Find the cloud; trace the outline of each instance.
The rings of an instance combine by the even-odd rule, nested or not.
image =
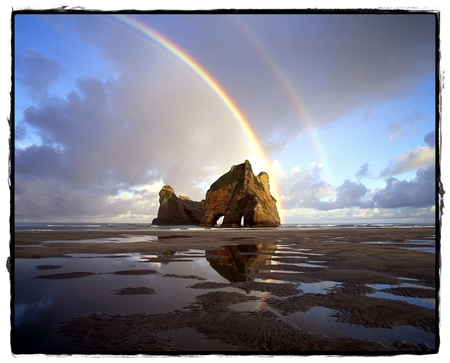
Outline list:
[[[278,184],[283,200],[283,207],[286,209],[301,208],[316,208],[321,205],[321,200],[324,198],[328,198],[334,195],[334,192],[331,185],[320,179],[320,167],[314,164],[307,169],[301,169],[297,167],[292,168],[289,172],[284,172],[282,175],[279,171],[277,176]]]
[[[334,209],[350,207],[363,206],[367,204],[360,200],[367,194],[368,190],[364,185],[360,183],[356,183],[349,180],[345,180],[341,186],[337,187],[337,192],[336,199],[328,204],[327,208]]]
[[[389,139],[392,140],[396,137],[403,138],[414,133],[418,131],[416,125],[423,121],[423,117],[421,113],[417,111],[415,111],[406,118],[400,122],[389,124]]]
[[[135,72],[136,63],[131,62],[120,77],[103,81],[93,78],[78,78],[77,88],[67,95],[59,97],[43,95],[35,105],[26,109],[16,139],[17,144],[28,135],[26,130],[32,129],[39,137],[39,141],[15,150],[16,216],[22,218],[59,218],[79,215],[87,219],[99,216],[111,216],[126,210],[148,216],[150,222],[158,210],[152,203],[157,200],[157,193],[149,193],[142,195],[133,191],[140,186],[162,181],[173,186],[177,194],[187,195],[196,201],[205,197],[204,185],[209,185],[219,176],[229,170],[231,165],[254,159],[254,152],[235,120],[215,95],[182,67],[167,67],[167,58],[155,58],[151,67],[141,66],[144,72]],[[128,200],[110,198],[127,191],[134,197]]]
[[[358,180],[367,177],[369,174],[369,165],[366,163],[362,165],[360,169],[355,175],[355,176]]]
[[[396,98],[414,89],[417,79],[434,71],[435,61],[435,36],[434,19],[432,15],[427,17],[389,14],[388,16],[371,15],[360,17],[349,15],[339,15],[328,18],[326,22],[316,21],[316,27],[311,26],[307,32],[303,29],[288,29],[298,40],[292,40],[293,45],[291,63],[293,67],[300,67],[304,72],[292,72],[298,76],[291,83],[302,85],[302,89],[297,90],[299,98],[307,104],[310,117],[317,122],[330,122],[366,104],[369,98],[374,104],[382,100]],[[274,54],[284,54],[282,49],[284,45],[273,39],[272,48]],[[269,27],[266,31],[268,39],[272,38],[268,33],[273,30]],[[365,35],[361,36],[362,28]]]
[[[435,153],[435,149],[429,146],[419,146],[413,150],[409,150],[395,159],[390,162],[388,167],[381,171],[380,176],[384,177],[397,175],[420,168],[425,168],[435,164],[436,157]]]
[[[333,197],[324,199],[312,198],[309,204],[301,200],[295,204],[291,199],[290,208],[285,210],[284,214],[286,223],[306,222],[323,224],[327,223],[346,222],[357,223],[369,221],[373,223],[392,223],[403,222],[422,223],[426,221],[433,223],[435,219],[435,171],[433,167],[428,169],[419,169],[415,178],[411,180],[401,180],[392,177],[387,179],[385,186],[370,191],[362,183],[355,183],[348,180],[334,190],[328,190],[328,194]],[[306,191],[305,195],[311,195],[311,191]],[[315,183],[320,186],[320,180]]]
[[[313,120],[318,125],[331,122],[363,106],[373,106],[384,100],[391,100],[415,89],[417,82],[435,71],[435,32],[433,16],[399,15],[392,14],[368,16],[338,15],[316,15],[310,18],[300,15],[297,20],[294,15],[278,16],[269,15],[263,16],[236,16],[255,35],[253,40],[242,36],[230,16],[186,17],[182,15],[165,22],[163,16],[150,18],[149,24],[183,48],[206,68],[234,98],[245,115],[252,115],[252,119],[257,121],[252,125],[259,136],[268,142],[276,124],[282,136],[276,143],[281,144],[285,137],[294,137],[300,132],[308,130],[308,121]],[[121,72],[128,69],[149,69],[164,52],[150,40],[146,41],[139,37],[131,37],[129,29],[110,19],[99,19],[93,23],[86,17],[80,17],[79,28],[84,39],[99,49],[108,63]],[[172,64],[171,57],[166,55],[166,64]],[[232,41],[235,35],[240,37],[240,42]],[[167,68],[160,68],[158,72],[167,72]],[[301,109],[307,105],[307,113]],[[174,28],[172,21],[178,24]]]
[[[43,96],[51,85],[64,73],[63,67],[56,62],[46,57],[37,51],[36,49],[28,48],[24,57],[18,56],[16,62],[17,66],[19,69],[18,75],[19,73],[18,81],[22,82],[25,87],[29,90],[29,94],[34,98],[38,96]]]
[[[15,152],[15,207],[19,218],[122,218],[141,215],[151,220],[157,212],[157,187],[162,183],[172,185],[176,193],[200,200],[211,183],[233,165],[250,159],[255,172],[262,170],[251,144],[226,106],[188,67],[148,38],[108,17],[80,16],[78,20],[78,35],[100,55],[100,59],[86,59],[88,69],[108,69],[92,78],[92,73],[80,74],[73,89],[66,93],[48,92],[50,87],[70,72],[79,72],[83,67],[70,69],[36,50],[29,49],[22,58],[18,55],[16,73],[18,82],[34,101],[33,107],[24,108],[15,136],[19,147]],[[301,22],[286,22],[282,16],[269,26],[264,20],[272,17],[250,17],[244,20],[254,29],[276,61],[275,66],[285,69],[292,87],[290,98],[307,104],[309,117],[318,127],[360,107],[370,98],[372,103],[398,96],[414,87],[416,81],[434,70],[434,23],[424,17],[364,17],[348,17],[345,22],[321,21],[306,26]],[[162,15],[151,18],[155,28],[188,50],[218,81],[242,109],[244,115],[251,115],[252,127],[268,153],[281,152],[284,144],[294,139],[307,124],[287,96],[275,74],[267,78],[268,69],[248,46],[225,35],[223,25],[229,26],[224,16],[220,22],[208,16],[208,35],[200,38],[205,32],[201,17],[184,17],[175,26]],[[285,208],[292,211],[300,208],[319,211],[333,211],[337,208],[368,208],[367,189],[363,184],[347,180],[336,189],[321,178],[319,166],[311,166],[306,169],[294,168],[288,172],[280,171],[278,182]],[[384,176],[392,176],[405,168],[426,166],[430,156],[431,136],[426,135],[427,146],[393,160]],[[367,176],[369,167],[365,163],[357,173],[359,179]],[[388,194],[384,194],[378,203],[387,204]],[[360,37],[362,26],[370,37]],[[72,30],[69,21],[63,31]],[[383,54],[389,54],[389,60],[382,59]],[[104,75],[112,68],[109,77]]]
[[[364,184],[346,180],[339,186],[334,189],[320,178],[320,168],[314,165],[307,169],[294,168],[290,171],[282,174],[278,171],[283,198],[283,205],[286,210],[285,214],[288,216],[293,215],[293,211],[304,209],[319,211],[347,210],[352,209],[352,215],[356,215],[356,210],[371,210],[373,211],[358,212],[360,217],[376,213],[376,209],[409,208],[429,208],[435,205],[435,169],[431,167],[427,169],[419,169],[415,178],[409,181],[391,177],[387,179],[385,186],[370,191]],[[409,209],[407,214],[411,215],[413,211]],[[337,216],[337,211],[330,214]],[[384,215],[387,216],[388,212],[384,210]]]
[[[436,197],[435,185],[436,181],[435,176],[435,169],[431,167],[427,169],[419,169],[414,179],[410,181],[401,180],[391,177],[387,179],[385,187],[377,191],[373,198],[373,201],[376,207],[385,208],[418,207],[430,207],[435,205]]]
[[[433,224],[435,220],[435,208],[435,206],[419,208],[415,207],[387,208],[367,208],[365,209],[356,207],[330,210],[326,211],[310,209],[295,209],[289,210],[284,213],[286,219],[286,223],[312,223],[323,224],[348,223],[352,224],[359,223],[403,223],[407,222],[412,223],[428,223]]]
[[[435,131],[433,131],[424,136],[424,140],[426,144],[430,147],[434,148],[435,146],[436,136]]]
[[[362,184],[346,180],[338,187],[334,189],[331,185],[322,180],[320,174],[321,167],[313,164],[307,169],[302,169],[295,167],[288,172],[278,176],[279,184],[283,198],[283,207],[286,209],[292,209],[305,208],[325,211],[334,209],[355,207],[357,206],[366,207],[368,202],[363,202],[362,200],[369,190]]]

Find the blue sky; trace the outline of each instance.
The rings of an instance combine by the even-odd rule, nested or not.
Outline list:
[[[15,213],[16,221],[80,221],[151,222],[158,210],[158,192],[164,184],[170,184],[177,193],[198,200],[203,198],[210,184],[233,165],[251,160],[255,174],[269,167],[271,184],[277,184],[284,223],[387,222],[431,223],[435,221],[436,43],[436,18],[431,14],[283,14],[197,15],[149,14],[138,19],[175,43],[200,64],[221,86],[244,114],[268,157],[262,161],[254,153],[248,139],[221,100],[187,65],[151,38],[107,14],[35,14],[16,14],[14,31]]]

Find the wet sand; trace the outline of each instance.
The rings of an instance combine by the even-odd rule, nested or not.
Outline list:
[[[234,354],[242,352],[265,353],[282,352],[290,354],[353,353],[395,354],[399,352],[436,352],[439,346],[422,343],[413,343],[401,339],[388,345],[355,337],[331,337],[300,329],[285,318],[294,314],[308,311],[318,307],[333,310],[336,321],[366,328],[391,329],[407,325],[431,334],[437,334],[438,321],[437,310],[411,304],[404,301],[369,296],[378,291],[373,285],[390,285],[380,291],[401,297],[431,299],[436,297],[437,254],[407,248],[429,248],[427,241],[435,239],[435,228],[340,228],[295,230],[272,229],[248,230],[242,229],[230,230],[226,229],[169,231],[19,231],[15,233],[15,257],[36,259],[84,253],[97,254],[117,254],[166,252],[149,258],[149,262],[169,262],[178,259],[172,252],[194,250],[205,250],[210,266],[222,262],[221,247],[247,245],[256,246],[240,253],[240,260],[234,261],[234,270],[221,271],[219,265],[215,267],[219,273],[226,274],[230,284],[210,282],[195,276],[177,276],[195,280],[189,287],[200,292],[191,304],[173,312],[154,314],[92,314],[72,317],[69,321],[61,322],[58,332],[67,342],[68,352],[100,353],[211,352]],[[244,290],[270,292],[270,296],[264,302],[267,308],[259,311],[237,311],[229,306],[240,303],[249,303],[259,299],[254,296],[222,290],[230,285]],[[158,236],[150,242],[76,242],[103,238],[113,239],[125,235],[143,235]],[[294,285],[332,281],[338,284],[328,290],[326,294],[301,291]],[[91,271],[81,272],[79,276],[58,273],[58,266],[40,265],[47,279],[82,278]],[[135,288],[129,287],[113,293],[135,295],[156,293],[151,286]],[[113,272],[117,274],[150,274],[155,272],[138,267],[131,270]],[[402,281],[414,281],[414,287],[400,286]],[[303,264],[300,252],[308,254],[308,264]],[[270,283],[271,279],[287,281],[291,284]]]

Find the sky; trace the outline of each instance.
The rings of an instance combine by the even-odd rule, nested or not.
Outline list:
[[[177,194],[201,201],[212,183],[232,166],[250,160],[255,174],[266,170],[283,223],[434,223],[436,216],[436,147],[437,27],[435,14],[410,12],[399,14],[276,13],[228,14],[120,14],[93,13],[69,14],[17,13],[14,18],[14,166],[14,213],[16,221],[107,222],[150,223],[158,211],[158,194],[163,185],[170,184]]]

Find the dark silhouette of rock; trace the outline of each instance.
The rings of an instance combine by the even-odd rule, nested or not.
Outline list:
[[[182,196],[177,197],[172,187],[166,184],[161,190],[159,194],[159,202],[160,204],[157,217],[153,220],[152,224],[159,225],[198,225],[204,213],[205,209],[205,200],[199,201],[192,201],[190,198]]]
[[[220,217],[224,217],[221,227],[236,227],[241,226],[242,218],[244,227],[272,227],[280,225],[280,218],[277,210],[275,198],[270,194],[269,177],[267,173],[262,172],[256,176],[253,174],[252,167],[247,159],[243,164],[236,165],[231,168],[229,172],[220,177],[217,181],[212,184],[206,195],[206,203],[205,212],[199,224],[203,226],[214,226]]]

